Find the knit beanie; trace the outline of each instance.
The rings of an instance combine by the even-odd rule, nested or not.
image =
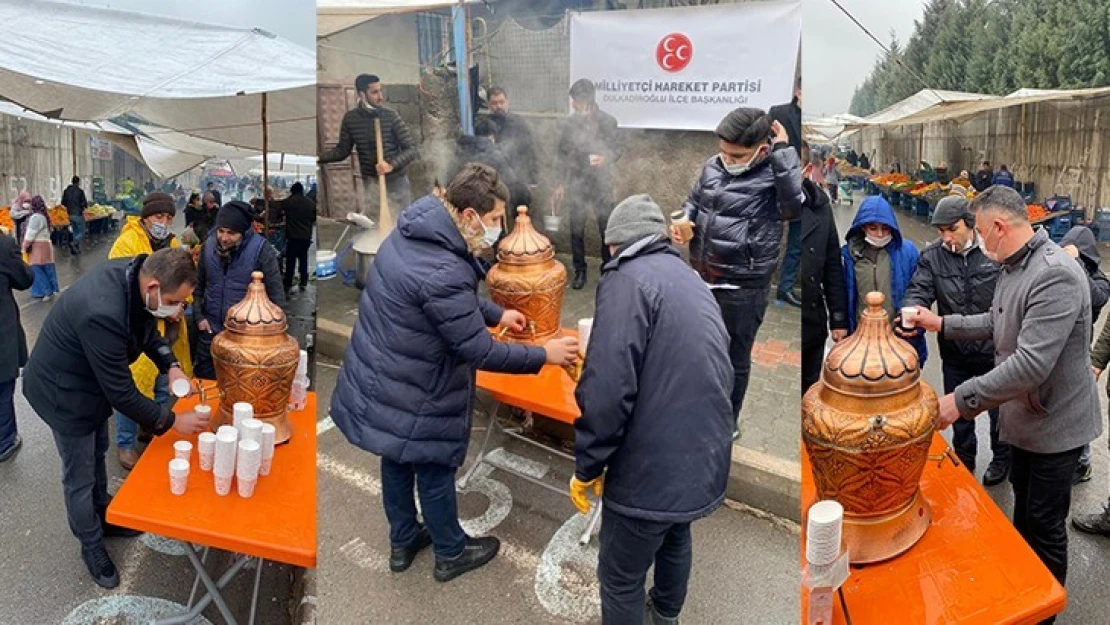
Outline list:
[[[243,235],[251,226],[252,220],[251,216],[252,210],[250,206],[244,202],[238,201],[231,201],[223,205],[219,210],[216,221],[217,228],[224,228]]]
[[[141,217],[144,218],[160,214],[167,214],[174,217],[176,213],[176,206],[173,197],[166,193],[162,192],[153,192],[142,198],[142,206]]]
[[[661,209],[648,194],[644,194],[630,196],[620,203],[612,210],[604,236],[606,245],[619,245],[653,235],[667,236],[666,222]]]

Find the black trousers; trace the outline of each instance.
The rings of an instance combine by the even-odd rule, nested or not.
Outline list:
[[[612,208],[611,193],[587,197],[582,195],[568,200],[569,207],[572,259],[573,268],[577,272],[585,272],[587,268],[585,248],[585,227],[590,213],[596,214],[598,230],[601,242],[601,254],[602,265],[609,262],[610,258],[609,248],[604,242],[604,235]]]
[[[1070,509],[1073,476],[1078,463],[1081,447],[1053,454],[1039,454],[1014,447],[1012,451],[1012,463],[1010,478],[1014,492],[1014,504],[1013,519],[1014,526],[1061,585],[1066,581],[1068,557],[1068,540],[1066,520]]]
[[[692,562],[692,541],[690,523],[674,523],[650,521],[630,517],[614,512],[610,507],[603,507],[599,543],[598,577],[600,585],[602,619],[603,625],[642,625],[644,621],[645,603],[645,582],[649,568],[654,564],[654,585],[650,594],[655,609],[663,616],[673,618],[678,616],[684,604]]]
[[[801,375],[802,383],[801,392],[803,396],[815,384],[819,381],[821,371],[824,361],[824,343],[808,347],[803,346],[801,356]]]
[[[953,446],[957,455],[968,470],[974,472],[976,467],[977,439],[974,420],[958,419],[953,425]],[[945,393],[952,393],[957,386],[974,377],[986,374],[994,367],[989,364],[968,364],[956,362],[949,359],[942,362],[944,389]],[[1011,454],[1009,445],[999,440],[999,409],[989,410],[990,428],[990,443],[993,460],[1000,462],[1009,462]]]
[[[288,239],[286,247],[285,270],[283,278],[284,286],[287,291],[292,287],[295,266],[299,266],[300,276],[300,280],[299,284],[303,288],[307,286],[309,278],[308,263],[308,253],[311,246],[311,239],[304,240],[300,239]]]
[[[211,346],[215,335],[211,333],[198,330],[197,335],[197,344],[196,349],[193,355],[194,361],[194,376],[199,379],[212,380],[216,380],[216,375],[214,367],[214,363],[211,356]]]
[[[107,485],[105,458],[109,445],[109,421],[105,420],[94,432],[81,436],[64,435],[52,430],[57,450],[61,459],[62,466],[64,498],[70,530],[83,547],[90,548],[101,544],[103,540],[102,525],[105,513],[110,501]]]
[[[720,307],[725,327],[729,335],[729,357],[734,370],[734,384],[731,395],[733,414],[738,420],[750,378],[751,366],[751,354],[758,331],[764,318],[768,300],[769,286],[755,288],[725,289],[713,289],[712,291]]]

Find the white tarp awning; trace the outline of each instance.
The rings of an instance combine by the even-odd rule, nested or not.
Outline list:
[[[459,2],[450,2],[422,0],[316,0],[317,38],[325,37],[358,25],[384,14],[423,11],[455,6]],[[478,0],[463,0],[467,5]]]
[[[257,151],[262,148],[261,93],[268,93],[269,148],[278,152],[311,153],[315,148],[315,52],[262,31],[206,24],[90,6],[35,0],[0,0],[0,97],[54,119],[95,123],[129,113],[166,128]],[[66,45],[27,45],[29,33],[40,32],[44,23],[65,34]]]
[[[7,115],[42,123],[46,123],[91,132],[109,132],[118,134],[129,135],[133,133],[129,130],[109,121],[95,122],[67,122],[49,118],[9,102],[0,101],[0,115]]]

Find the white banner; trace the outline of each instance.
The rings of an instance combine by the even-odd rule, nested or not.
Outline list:
[[[570,81],[587,78],[596,85],[598,107],[616,117],[621,127],[686,130],[713,130],[727,113],[742,106],[765,109],[791,101],[801,33],[799,0],[780,2],[750,2],[737,4],[661,9],[573,13],[570,21]]]

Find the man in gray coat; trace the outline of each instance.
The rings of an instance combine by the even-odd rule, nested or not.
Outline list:
[[[1048,237],[1044,229],[1032,230],[1021,195],[1009,187],[993,186],[977,197],[971,207],[978,212],[975,224],[984,253],[1002,265],[990,312],[974,315],[937,315],[920,306],[914,323],[949,340],[994,340],[996,368],[961,384],[941,399],[937,426],[944,429],[960,418],[970,419],[997,406],[1000,411],[1000,439],[1012,446],[1011,482],[1014,490],[1013,524],[1060,583],[1064,585],[1067,569],[1067,520],[1071,497],[1072,479],[1083,446],[1100,435],[1099,401],[1090,363],[1091,307],[1087,280],[1082,268]]]

